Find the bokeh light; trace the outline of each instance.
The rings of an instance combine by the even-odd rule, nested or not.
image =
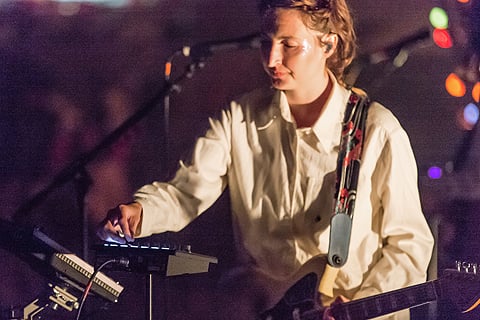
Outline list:
[[[473,127],[477,124],[479,117],[480,112],[479,111],[478,107],[473,103],[469,103],[464,109],[463,114],[465,122]]]
[[[480,103],[480,82],[478,82],[473,86],[472,93],[472,97],[475,102]]]
[[[92,3],[103,4],[111,6],[123,6],[129,3],[129,0],[52,0],[55,2],[65,2],[63,3],[72,2],[81,2]]]
[[[429,16],[429,20],[431,24],[434,28],[441,29],[446,29],[448,28],[449,20],[448,16],[445,10],[439,7],[434,7],[430,12]]]
[[[466,93],[466,87],[464,81],[458,76],[454,73],[450,73],[448,77],[446,78],[445,82],[445,86],[447,91],[451,96],[458,97],[463,97]]]
[[[431,180],[432,179],[436,180],[441,178],[443,174],[443,170],[439,167],[437,166],[433,166],[428,169],[428,176]]]
[[[445,29],[434,29],[433,34],[433,40],[436,45],[441,48],[447,49],[452,47],[453,46],[453,42],[449,32]]]

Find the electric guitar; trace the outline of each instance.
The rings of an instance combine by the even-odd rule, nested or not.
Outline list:
[[[447,269],[441,278],[420,284],[349,302],[331,305],[331,313],[336,320],[360,320],[369,319],[433,301],[446,299],[450,300],[459,311],[468,312],[476,308],[480,303],[480,277],[474,272],[466,272],[455,269]],[[317,265],[321,273],[326,266],[324,256],[318,256],[306,263],[309,272],[288,289],[279,302],[272,308],[262,313],[259,319],[266,320],[322,320],[324,309],[321,305],[318,291],[319,285],[319,274],[314,270]]]

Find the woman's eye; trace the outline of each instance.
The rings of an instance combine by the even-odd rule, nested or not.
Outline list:
[[[287,41],[283,42],[283,45],[287,48],[294,48],[298,46],[298,44],[293,42],[292,42]]]

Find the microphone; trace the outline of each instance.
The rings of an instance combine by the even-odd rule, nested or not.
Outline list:
[[[186,57],[190,57],[195,60],[201,60],[213,55],[218,52],[223,51],[237,50],[246,49],[256,49],[260,48],[261,44],[261,34],[259,33],[249,35],[238,38],[216,41],[212,41],[201,43],[191,46],[185,46],[181,49],[181,53]]]
[[[431,35],[429,29],[423,29],[409,36],[390,46],[378,51],[372,53],[366,56],[369,63],[373,65],[389,60],[393,62],[394,66],[398,68],[403,66],[408,58],[410,52],[418,46],[424,45],[427,40],[431,39]]]

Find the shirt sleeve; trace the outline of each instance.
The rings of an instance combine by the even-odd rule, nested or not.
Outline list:
[[[210,126],[205,135],[198,139],[193,150],[191,163],[187,164],[181,161],[174,178],[169,182],[154,182],[139,189],[134,195],[134,199],[142,205],[143,211],[139,237],[144,237],[167,231],[178,231],[182,229],[213,204],[222,193],[226,185],[226,175],[230,160],[229,118],[228,111],[223,111],[219,120],[210,119]]]
[[[433,247],[433,237],[422,210],[419,197],[416,161],[407,135],[403,128],[399,127],[387,135],[383,149],[379,156],[377,164],[372,177],[373,192],[377,193],[380,200],[379,209],[376,214],[379,214],[381,243],[381,252],[379,260],[369,271],[361,286],[360,290],[355,294],[354,298],[360,298],[416,284],[426,280],[426,272],[429,265]]]

